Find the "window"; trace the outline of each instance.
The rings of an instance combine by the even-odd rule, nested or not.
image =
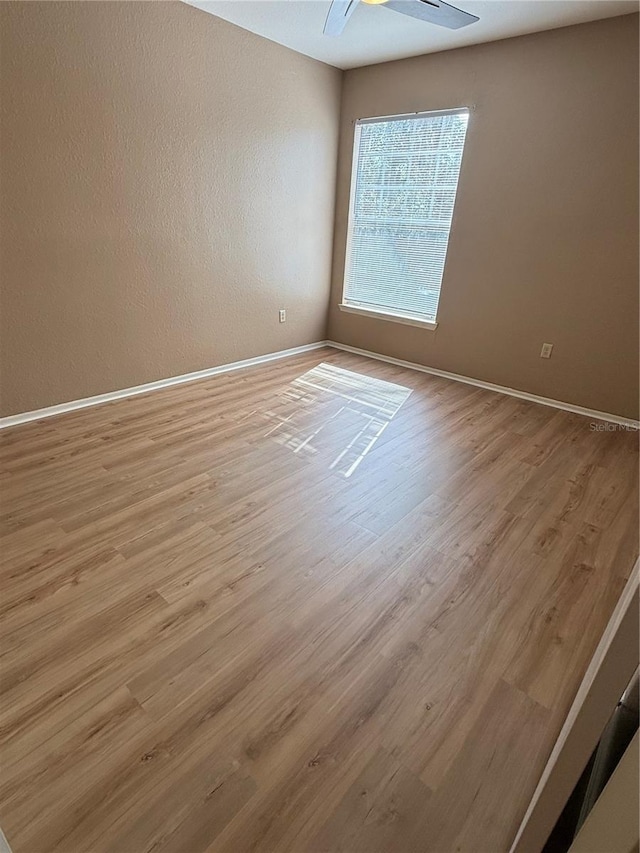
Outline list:
[[[467,108],[406,116],[361,120],[356,124],[346,265],[342,309],[435,328],[440,291],[468,120]]]

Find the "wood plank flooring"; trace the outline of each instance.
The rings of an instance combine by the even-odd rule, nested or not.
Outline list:
[[[6,430],[0,437],[2,580],[1,594],[0,823],[15,853],[170,853],[435,853],[507,851],[588,662],[638,553],[638,433],[622,430],[594,430],[586,418],[328,349]]]

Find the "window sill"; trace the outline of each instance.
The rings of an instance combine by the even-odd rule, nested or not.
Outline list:
[[[341,311],[356,314],[362,316],[394,322],[406,325],[435,330],[439,324],[435,321],[432,321],[396,314],[386,311],[371,309],[367,309],[342,303],[338,306]]]

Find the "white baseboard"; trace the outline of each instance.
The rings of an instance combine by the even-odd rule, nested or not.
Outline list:
[[[132,387],[47,407],[41,409],[0,418],[0,429],[6,428],[105,403],[189,382],[195,381],[241,369],[263,364],[276,360],[303,353],[327,346],[327,341],[321,341],[260,356],[201,370]]]
[[[12,853],[11,849],[1,829],[0,830],[0,853]]]
[[[550,407],[567,411],[595,419],[633,428],[640,429],[640,422],[635,420],[613,414],[595,410],[514,389],[484,381],[384,355],[332,341],[326,341],[327,346],[348,352],[437,376],[533,402]]]
[[[254,366],[321,348],[326,346],[429,374],[515,397],[603,421],[638,429],[640,422],[616,415],[587,408],[449,372],[406,361],[333,341],[320,341],[313,343],[190,373],[86,398],[14,415],[0,418],[0,429],[6,428],[125,398]]]

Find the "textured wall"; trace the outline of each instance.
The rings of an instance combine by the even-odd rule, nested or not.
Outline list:
[[[333,284],[329,325],[331,339],[393,356],[624,416],[638,417],[638,15],[634,15],[345,72],[343,93]],[[360,117],[395,114],[475,104],[470,120],[438,317],[439,327],[435,332],[340,312],[354,120]],[[543,341],[555,344],[551,360],[541,360],[538,355]]]
[[[324,339],[330,272],[341,73],[182,3],[124,3],[4,2],[0,4],[2,35],[2,414],[7,415]],[[280,307],[287,308],[287,324],[277,323]]]
[[[1,414],[7,415],[318,340],[324,338],[330,262],[340,73],[181,3],[0,3],[0,7],[2,29]],[[599,409],[637,417],[638,319],[638,132],[637,15],[346,72],[343,104],[330,336],[345,343]],[[436,332],[338,313],[343,270],[353,118],[467,104],[474,104]],[[552,360],[537,357],[543,340],[556,344]],[[287,308],[288,323],[278,324],[278,308]]]

